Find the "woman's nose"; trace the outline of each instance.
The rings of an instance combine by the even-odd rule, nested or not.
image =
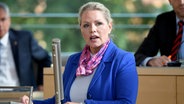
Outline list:
[[[91,25],[91,32],[93,32],[91,33],[96,32],[96,27],[93,23],[93,25]]]

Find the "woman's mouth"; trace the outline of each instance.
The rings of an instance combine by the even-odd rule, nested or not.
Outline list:
[[[100,38],[97,36],[92,36],[91,35],[90,40],[94,40]]]

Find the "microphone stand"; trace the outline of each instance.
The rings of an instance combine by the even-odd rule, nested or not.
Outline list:
[[[61,68],[62,70],[61,54],[60,56],[61,52],[60,43],[60,39],[56,38],[52,40],[52,51],[53,65],[54,73],[55,89],[55,104],[61,104],[61,100],[65,99],[64,98],[64,94],[63,83],[63,78]]]

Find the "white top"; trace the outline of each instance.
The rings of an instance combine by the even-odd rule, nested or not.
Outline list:
[[[84,102],[85,99],[87,99],[87,93],[89,85],[93,77],[96,70],[96,68],[95,68],[93,73],[91,75],[85,76],[80,76],[76,77],[71,87],[70,92],[70,97],[72,102],[79,102],[77,103],[81,102]]]
[[[13,57],[10,43],[9,39],[9,35],[7,32],[4,37],[0,39],[0,41],[2,45],[0,51],[1,52],[0,55],[1,60],[0,63],[0,86],[19,86],[19,80],[17,74],[15,65]]]

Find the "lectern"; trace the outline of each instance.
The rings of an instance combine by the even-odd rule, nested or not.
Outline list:
[[[21,104],[20,102],[20,98],[25,95],[27,95],[30,99],[29,103],[30,101],[31,103],[33,91],[33,87],[31,86],[20,86],[16,87],[8,86],[1,86],[0,89],[0,104]]]
[[[54,74],[55,90],[55,99],[56,97],[55,101],[56,103],[54,104],[61,104],[61,100],[65,99],[64,98],[63,85],[63,81],[61,69],[62,65],[61,58],[61,54],[60,56],[61,50],[60,43],[60,39],[55,38],[55,39],[52,40],[52,52],[53,64]]]

